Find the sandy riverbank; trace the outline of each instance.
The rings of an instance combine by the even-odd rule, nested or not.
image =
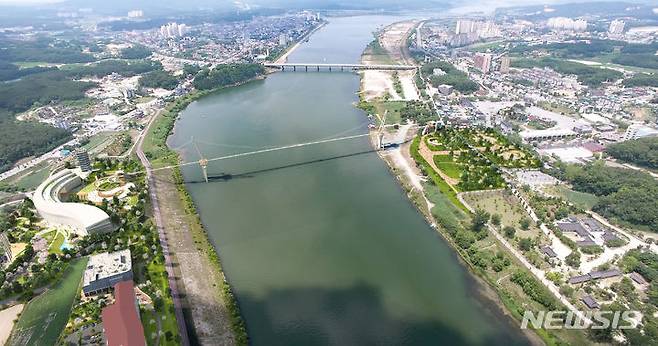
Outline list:
[[[310,36],[323,27],[329,22],[326,21],[321,23],[321,24],[317,26],[308,33],[298,40],[295,44],[291,46],[280,56],[273,62],[275,63],[286,63],[289,55],[293,53],[301,44],[302,43],[307,40]]]
[[[0,345],[4,345],[8,340],[12,330],[15,322],[22,311],[24,306],[23,304],[19,304],[0,311]]]
[[[395,82],[394,71],[385,71],[367,70],[361,72],[361,92],[366,101],[370,101],[378,98],[383,98],[388,96],[389,100],[398,101],[403,100],[410,101],[419,99],[419,93],[414,82],[415,75],[416,71],[412,70],[397,71],[397,77],[403,92],[396,91]],[[378,44],[374,46],[370,46],[365,50],[361,57],[361,64],[410,64],[409,58],[406,53],[406,41],[409,34],[417,25],[418,21],[403,21],[391,25],[385,28],[378,36]]]

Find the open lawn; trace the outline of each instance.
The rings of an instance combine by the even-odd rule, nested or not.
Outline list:
[[[521,205],[516,197],[502,190],[491,191],[471,192],[463,195],[464,200],[470,205],[477,209],[481,209],[486,211],[492,215],[498,213],[501,217],[501,224],[504,226],[512,226],[518,229],[520,220],[527,216]]]
[[[111,140],[111,137],[115,135],[117,133],[113,132],[101,132],[91,137],[88,143],[83,146],[84,149],[88,151],[93,151],[97,148],[104,144],[107,141]]]
[[[61,279],[49,289],[29,302],[12,332],[8,345],[33,345],[37,346],[46,345],[54,345],[65,326],[75,298],[79,293],[81,280],[87,262],[87,258],[72,260]]]
[[[48,250],[49,253],[60,254],[62,253],[61,247],[64,243],[65,239],[64,235],[62,233],[58,232],[55,236],[55,237],[51,243]]]
[[[436,162],[437,167],[444,173],[451,178],[455,179],[459,179],[461,175],[463,172],[461,164],[457,163],[449,162]]]
[[[591,210],[598,200],[598,197],[592,194],[582,192],[574,191],[570,189],[565,186],[560,185],[558,186],[552,186],[547,188],[548,193],[562,198],[572,203],[578,207],[584,209]]]

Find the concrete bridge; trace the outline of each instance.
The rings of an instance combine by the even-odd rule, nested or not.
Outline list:
[[[417,66],[409,65],[394,65],[372,64],[345,64],[323,63],[263,63],[265,67],[281,69],[283,71],[287,70],[297,71],[297,68],[304,71],[315,70],[317,71],[324,70],[334,71],[333,70],[339,71],[374,70],[413,70],[417,68]]]

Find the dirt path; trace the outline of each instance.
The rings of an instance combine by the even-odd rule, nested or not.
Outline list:
[[[4,345],[8,340],[14,325],[14,322],[18,317],[24,306],[23,304],[19,304],[0,311],[0,345]]]
[[[444,174],[436,165],[433,159],[435,152],[431,151],[427,146],[424,140],[421,139],[419,149],[421,155],[430,165],[434,169],[436,173],[440,175],[442,179],[448,183],[455,192],[456,193],[460,193],[453,187],[459,183],[459,180],[450,177]]]
[[[198,249],[196,241],[205,241],[205,239],[195,239],[195,235],[199,236],[198,231],[195,233],[189,226],[197,221],[184,212],[184,207],[170,171],[166,170],[156,172],[155,177],[158,183],[158,197],[160,201],[160,207],[163,212],[163,225],[171,250],[171,254],[176,260],[176,275],[182,294],[185,298],[183,308],[188,312],[192,319],[198,340],[202,345],[231,345],[235,344],[229,321],[228,313],[221,294],[219,285],[224,279],[223,275],[215,269],[215,265],[211,263],[207,255]]]

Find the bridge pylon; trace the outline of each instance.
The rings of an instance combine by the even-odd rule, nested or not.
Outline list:
[[[196,151],[200,158],[198,162],[202,170],[202,172],[205,182],[208,183],[209,181],[207,171],[208,160],[203,156],[196,143],[193,138],[193,136],[191,140],[193,144]]]
[[[207,168],[208,160],[206,159],[202,159],[198,161],[200,166],[202,169],[203,176],[206,183],[210,182],[209,181],[207,172]]]

